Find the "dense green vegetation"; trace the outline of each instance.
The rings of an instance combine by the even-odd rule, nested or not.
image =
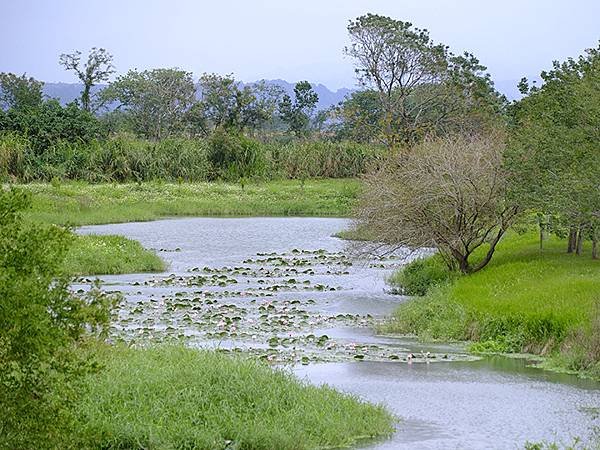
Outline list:
[[[360,183],[355,179],[330,180],[309,180],[303,183],[289,180],[260,183],[237,184],[231,183],[184,183],[98,184],[73,183],[47,184],[29,184],[19,186],[33,194],[33,208],[27,215],[31,220],[49,223],[78,225],[141,221],[172,216],[292,216],[349,216],[360,192]]]
[[[78,380],[95,368],[94,358],[81,350],[88,342],[105,333],[110,319],[110,310],[116,300],[93,289],[84,297],[75,297],[69,291],[70,278],[62,271],[62,263],[73,236],[67,229],[51,225],[31,224],[23,219],[22,212],[30,203],[29,195],[23,192],[0,190],[0,403],[2,407],[0,418],[0,448],[59,448],[72,431],[73,416],[71,407],[77,395],[75,386]]]
[[[370,405],[327,387],[316,387],[302,383],[284,371],[274,370],[259,362],[230,357],[213,352],[168,347],[139,350],[117,347],[103,351],[104,370],[87,378],[77,408],[83,445],[104,448],[150,448],[157,449],[180,448],[215,449],[237,448],[260,449],[303,449],[343,447],[362,439],[389,434],[392,430],[393,419],[382,407]]]
[[[600,377],[600,356],[598,352],[600,301],[600,261],[565,253],[565,241],[555,237],[549,237],[541,254],[537,233],[512,234],[501,241],[496,255],[488,267],[475,274],[458,277],[448,271],[437,255],[411,263],[393,278],[393,282],[405,283],[411,293],[418,294],[426,292],[425,296],[406,302],[395,312],[393,318],[381,328],[385,333],[412,333],[427,339],[475,341],[473,351],[512,352],[528,352],[551,356],[556,365],[565,369],[585,372],[595,377]]]
[[[16,182],[79,180],[96,183],[103,182],[135,182],[156,180],[186,182],[209,181],[219,179],[233,181],[255,180],[325,178],[340,178],[355,177],[363,173],[382,153],[382,149],[377,146],[345,142],[300,141],[265,143],[243,136],[218,132],[208,139],[171,138],[155,142],[123,134],[115,135],[105,140],[75,141],[59,140],[41,151],[36,151],[30,138],[13,132],[0,134],[0,180]]]

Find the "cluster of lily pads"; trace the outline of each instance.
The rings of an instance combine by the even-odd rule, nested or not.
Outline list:
[[[377,320],[368,314],[332,313],[322,307],[329,302],[327,295],[315,294],[342,290],[344,288],[315,282],[314,277],[328,277],[342,283],[353,261],[342,252],[327,252],[321,249],[312,251],[295,249],[285,253],[257,253],[256,257],[244,260],[241,265],[220,267],[191,267],[186,273],[150,277],[142,281],[132,281],[122,292],[125,298],[114,318],[111,328],[111,338],[116,341],[123,341],[136,345],[145,345],[158,342],[183,341],[188,345],[213,348],[223,352],[239,352],[275,363],[304,364],[315,361],[345,361],[349,360],[388,361],[432,361],[453,359],[453,355],[437,354],[413,354],[409,349],[391,344],[353,342],[347,339],[334,339],[326,331],[347,328],[374,327]],[[84,284],[92,281],[81,277],[77,282]]]

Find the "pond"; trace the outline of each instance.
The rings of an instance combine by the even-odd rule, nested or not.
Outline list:
[[[377,336],[372,328],[406,298],[386,292],[385,276],[413,255],[401,251],[384,257],[352,258],[346,242],[332,236],[349,225],[347,219],[313,218],[186,218],[148,222],[82,227],[80,233],[120,234],[140,241],[145,247],[155,249],[169,264],[168,272],[161,274],[140,274],[102,277],[106,290],[121,291],[126,296],[111,329],[111,338],[139,344],[185,340],[186,345],[217,349],[223,352],[246,352],[294,372],[299,377],[315,384],[325,383],[369,401],[384,404],[402,419],[393,438],[370,444],[367,448],[393,449],[402,448],[522,448],[526,441],[544,441],[570,444],[575,437],[589,439],[600,424],[600,384],[533,368],[525,360],[499,357],[475,358],[460,345],[422,344],[412,339]],[[74,288],[87,289],[90,279],[79,279]]]

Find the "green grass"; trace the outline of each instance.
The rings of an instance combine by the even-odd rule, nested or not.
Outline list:
[[[150,220],[174,216],[349,216],[358,198],[360,183],[353,179],[307,180],[303,185],[298,181],[286,180],[244,185],[233,183],[162,183],[91,184],[80,182],[23,184],[15,186],[33,193],[33,208],[25,214],[30,221],[76,226]],[[74,275],[115,274],[162,271],[165,265],[156,254],[145,249],[137,242],[121,237],[85,237],[77,239],[67,258],[66,269]]]
[[[600,302],[600,261],[591,260],[589,253],[579,256],[566,253],[566,242],[553,237],[546,241],[544,251],[540,255],[536,233],[522,235],[509,234],[501,243],[491,263],[484,269],[471,275],[458,277],[440,285],[432,287],[423,298],[417,298],[400,306],[390,321],[380,329],[387,333],[412,333],[428,339],[455,340],[470,340],[478,343],[473,346],[474,351],[525,352],[555,356],[563,359],[563,365],[576,370],[585,369],[598,370],[597,363],[588,358],[588,362],[569,360],[568,354],[581,353],[581,349],[577,349],[586,339],[575,340],[575,336],[588,335],[588,341],[596,331],[591,329],[597,313],[596,305]]]
[[[38,183],[18,185],[34,194],[33,209],[27,214],[32,220],[58,224],[84,225],[151,220],[171,216],[335,216],[344,217],[350,215],[358,197],[360,184],[356,179],[327,179],[323,180],[307,180],[303,186],[299,181],[289,180],[242,185],[233,183],[161,183],[91,184],[72,182],[55,185]]]
[[[163,260],[153,251],[145,249],[139,242],[117,235],[86,235],[77,236],[65,259],[64,268],[70,275],[94,275],[153,272],[165,271],[166,266]]]
[[[219,353],[174,347],[139,349],[113,347],[105,350],[104,357],[107,368],[87,379],[76,413],[80,420],[80,447],[107,448],[140,448],[163,449],[185,448],[206,449],[303,449],[345,447],[363,439],[391,434],[395,420],[382,407],[369,404],[329,388],[309,385],[282,371],[273,369],[259,362],[230,357]]]

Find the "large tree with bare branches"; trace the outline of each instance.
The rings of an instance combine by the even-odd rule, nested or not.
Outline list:
[[[507,178],[503,165],[504,141],[500,135],[494,134],[486,137],[462,136],[428,139],[412,148],[410,152],[399,152],[389,158],[382,167],[366,176],[364,192],[358,216],[358,226],[366,227],[379,241],[397,246],[407,246],[412,248],[433,247],[438,249],[451,269],[457,269],[464,273],[471,273],[480,270],[490,261],[501,238],[519,214],[519,207],[506,199]],[[472,255],[475,250],[487,245],[487,251],[483,258],[473,263]]]

